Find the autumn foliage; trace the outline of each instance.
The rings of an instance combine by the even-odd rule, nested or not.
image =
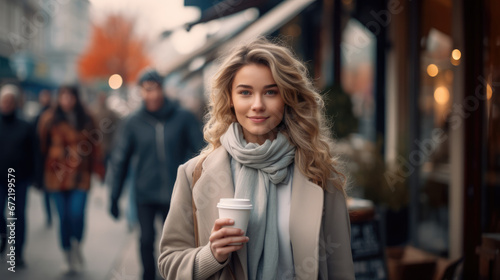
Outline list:
[[[78,65],[80,77],[84,82],[89,82],[108,79],[111,74],[120,74],[126,83],[135,81],[139,72],[150,64],[150,60],[145,53],[145,40],[138,37],[134,34],[134,21],[129,19],[122,15],[109,15],[102,24],[93,25],[91,41],[87,49],[80,58]]]

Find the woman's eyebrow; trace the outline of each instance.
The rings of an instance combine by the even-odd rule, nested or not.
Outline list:
[[[254,88],[252,86],[243,84],[240,84],[235,87],[237,88],[239,87],[252,89]]]
[[[264,86],[264,89],[277,87],[277,84],[272,84]]]
[[[250,85],[240,84],[236,86],[236,88],[240,88],[238,87],[252,89],[254,88]],[[277,84],[272,84],[268,85],[265,85],[263,88],[265,89],[277,87]]]

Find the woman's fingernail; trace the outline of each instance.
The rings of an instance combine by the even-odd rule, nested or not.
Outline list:
[[[229,219],[229,223],[234,223],[234,220],[233,219]]]

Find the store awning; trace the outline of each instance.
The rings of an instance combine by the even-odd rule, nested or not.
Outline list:
[[[310,5],[316,1],[314,0],[289,0],[283,2],[267,13],[231,40],[225,43],[221,51],[223,53],[237,43],[247,41],[259,36],[270,34],[288,22]]]
[[[271,10],[260,17],[255,19],[252,23],[233,33],[227,36],[208,41],[205,46],[190,54],[179,58],[164,69],[159,70],[164,74],[169,74],[182,68],[188,66],[191,61],[198,57],[203,56],[207,63],[218,57],[218,54],[225,53],[236,44],[255,38],[259,36],[264,36],[272,33],[288,22],[313,3],[316,1],[314,0],[286,0],[279,4]]]

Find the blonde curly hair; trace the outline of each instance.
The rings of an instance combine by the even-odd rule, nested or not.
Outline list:
[[[255,64],[268,66],[270,70],[285,104],[285,110],[283,120],[278,128],[296,148],[295,163],[303,174],[313,182],[326,189],[330,182],[345,194],[344,189],[346,178],[338,169],[338,161],[333,152],[333,142],[328,124],[324,115],[324,102],[321,95],[316,91],[308,75],[308,71],[302,62],[298,60],[288,48],[263,38],[258,38],[248,43],[238,46],[231,51],[223,61],[213,79],[204,129],[204,137],[208,144],[202,151],[202,155],[206,156],[221,145],[220,138],[227,130],[230,124],[237,121],[235,114],[231,107],[231,91],[234,78],[239,69],[246,65]]]

